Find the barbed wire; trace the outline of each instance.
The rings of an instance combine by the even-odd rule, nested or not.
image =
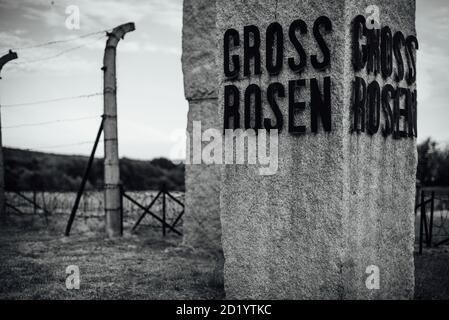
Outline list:
[[[2,129],[12,129],[25,127],[38,126],[42,126],[66,122],[74,122],[86,120],[91,119],[98,119],[102,116],[100,115],[96,116],[85,117],[75,118],[59,119],[42,122],[29,123],[17,124],[18,125],[3,126]]]
[[[101,92],[95,92],[97,93],[84,94],[76,96],[66,97],[56,98],[47,100],[43,100],[28,102],[12,104],[7,104],[1,105],[1,108],[9,108],[26,106],[42,104],[49,103],[78,99],[85,98],[90,98],[96,96],[101,96],[104,94]]]
[[[33,45],[18,47],[5,48],[5,47],[1,48],[0,51],[6,51],[10,50],[17,51],[26,50],[43,47],[57,44],[70,42],[96,35],[102,33],[106,33],[113,29],[104,29],[106,30],[102,30],[89,33],[75,37],[64,39],[49,41]]]
[[[96,38],[92,41],[81,44],[80,45],[69,48],[56,53],[50,56],[42,58],[29,60],[25,60],[15,61],[11,62],[11,64],[16,65],[28,64],[33,63],[50,60],[53,59],[60,57],[66,54],[75,50],[77,50],[84,47],[96,42],[101,39],[105,37],[103,35],[100,37]]]
[[[42,58],[37,57],[36,59],[15,61],[10,63],[17,66],[40,62],[57,58],[76,50],[94,43],[105,37],[113,28],[88,33],[81,35],[64,39],[53,40],[35,44],[6,48],[4,47],[0,48],[0,52],[9,50],[18,51],[19,55],[21,51],[39,48],[49,47],[72,42],[79,41],[80,43],[66,49],[59,47],[56,47],[62,50],[54,53],[49,56],[44,56],[45,52],[42,50]],[[85,99],[97,96],[102,96],[104,93],[99,91],[91,93],[72,96],[60,97],[50,99],[33,101],[10,104],[3,104],[0,107],[4,109],[19,107],[54,103],[64,101],[80,99]],[[44,126],[57,123],[83,121],[84,120],[99,118],[101,116],[91,116],[87,117],[60,119],[39,122],[23,123],[3,127],[2,129],[12,129],[25,127]],[[53,145],[44,145],[28,148],[24,148],[21,150],[33,151],[37,151],[49,149],[54,149],[93,144],[95,141],[80,141],[76,142]],[[85,39],[81,42],[79,39]]]

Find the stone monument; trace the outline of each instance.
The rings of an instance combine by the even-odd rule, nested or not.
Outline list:
[[[184,244],[194,247],[215,251],[221,251],[221,230],[219,212],[219,182],[220,178],[219,167],[194,162],[191,150],[193,146],[193,121],[200,121],[202,132],[208,128],[219,126],[217,91],[218,72],[215,62],[217,52],[215,28],[216,13],[214,0],[185,0],[183,6],[183,46],[182,62],[184,77],[184,84],[185,96],[189,104],[187,132],[189,133],[187,154],[190,159],[186,159],[185,185],[186,189],[185,198],[185,212],[183,226]]]
[[[196,31],[202,38],[196,43],[184,44],[184,63],[191,61],[186,77],[186,95],[190,100],[189,120],[199,115],[213,114],[219,108],[219,121],[207,125],[218,125],[220,130],[255,129],[260,140],[262,130],[278,133],[278,144],[270,142],[270,148],[278,148],[278,163],[275,172],[261,174],[260,164],[227,164],[222,167],[220,198],[223,249],[225,258],[225,288],[228,299],[411,299],[414,293],[413,230],[416,161],[416,63],[415,0],[388,1],[384,0],[234,0],[216,2],[216,19],[217,31],[213,31],[213,10],[209,1],[184,1],[193,13],[184,22],[195,19]],[[209,176],[195,184],[190,179],[195,170],[216,177],[216,170],[204,171],[200,167],[187,172],[186,188],[208,193]],[[213,61],[213,34],[217,40],[217,65]],[[203,202],[195,214],[207,216]],[[207,7],[199,13],[194,11],[203,5]],[[215,82],[215,69],[220,78]]]

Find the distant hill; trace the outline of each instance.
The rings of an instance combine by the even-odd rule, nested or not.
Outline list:
[[[84,156],[55,154],[10,148],[4,148],[5,170],[5,181],[7,190],[13,190],[28,191],[32,190],[41,191],[74,191],[78,189],[88,161],[88,157]],[[135,160],[123,157],[120,161],[121,180],[126,190],[157,190],[164,181],[170,190],[184,190],[184,165],[175,165],[170,160],[163,158],[157,158],[150,161]],[[95,158],[86,188],[90,190],[101,188],[103,183],[103,159]]]

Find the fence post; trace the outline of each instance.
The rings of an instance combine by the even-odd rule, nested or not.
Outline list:
[[[117,128],[117,111],[116,88],[116,49],[119,42],[127,33],[135,30],[134,23],[127,23],[114,28],[112,32],[108,34],[108,38],[104,53],[104,63],[103,67],[104,75],[104,196],[105,202],[104,206],[106,219],[106,231],[109,238],[113,238],[121,235],[120,216],[120,191],[119,187],[120,181]]]
[[[162,218],[163,222],[162,227],[163,235],[165,238],[166,232],[166,195],[165,188],[163,189],[162,198]]]
[[[37,202],[36,195],[36,190],[33,190],[33,214],[36,215],[37,215],[37,208],[36,204],[37,206],[36,200]]]
[[[423,227],[425,216],[425,211],[424,194],[424,190],[421,190],[421,205],[420,222],[420,226],[419,245],[419,252],[420,256],[422,254],[423,238]]]
[[[120,235],[123,236],[124,220],[124,216],[123,199],[123,193],[124,191],[123,184],[120,184],[119,188],[120,192],[120,221],[121,219],[120,226]]]
[[[1,121],[1,115],[0,117],[0,221],[4,219],[6,216],[5,192],[4,166],[3,149],[2,144]],[[17,54],[9,49],[9,53],[4,55],[0,58],[0,72],[4,65],[10,61],[18,58]]]
[[[431,247],[432,245],[433,227],[434,211],[434,207],[435,191],[432,191],[431,196],[431,208],[430,215],[429,230],[429,234],[427,244],[428,247]]]
[[[99,129],[97,133],[96,139],[88,161],[88,163],[83,176],[80,187],[77,193],[74,205],[71,212],[66,228],[65,232],[65,236],[69,236],[70,232],[79,204],[81,197],[84,191],[85,185],[87,182],[88,176],[90,172],[91,167],[93,163],[96,151],[101,135],[103,131],[104,123],[104,118],[102,118]]]

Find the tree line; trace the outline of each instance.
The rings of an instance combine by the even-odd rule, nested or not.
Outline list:
[[[86,156],[78,156],[54,154],[9,148],[4,148],[5,176],[5,184],[6,190],[28,191],[34,190],[39,191],[76,191],[80,186],[88,160]],[[158,158],[148,161],[121,158],[120,163],[121,180],[125,190],[158,190],[164,183],[169,190],[184,190],[184,164],[176,165],[170,160],[163,158]],[[93,163],[86,186],[87,190],[101,189],[103,182],[103,159],[96,158]]]
[[[76,191],[80,185],[88,159],[84,156],[63,155],[9,148],[4,148],[5,176],[6,190],[29,191]],[[164,183],[169,190],[177,190],[181,191],[185,190],[184,179],[185,164],[176,165],[170,160],[163,158],[158,158],[147,161],[122,158],[120,162],[120,172],[123,185],[126,190],[158,190]],[[442,146],[432,139],[428,138],[417,146],[418,156],[417,183],[423,186],[449,186],[449,145]],[[103,160],[96,158],[88,178],[86,189],[90,190],[101,189],[103,182]]]
[[[439,145],[434,139],[429,138],[418,145],[418,157],[417,178],[417,182],[423,186],[449,186],[449,145]]]

